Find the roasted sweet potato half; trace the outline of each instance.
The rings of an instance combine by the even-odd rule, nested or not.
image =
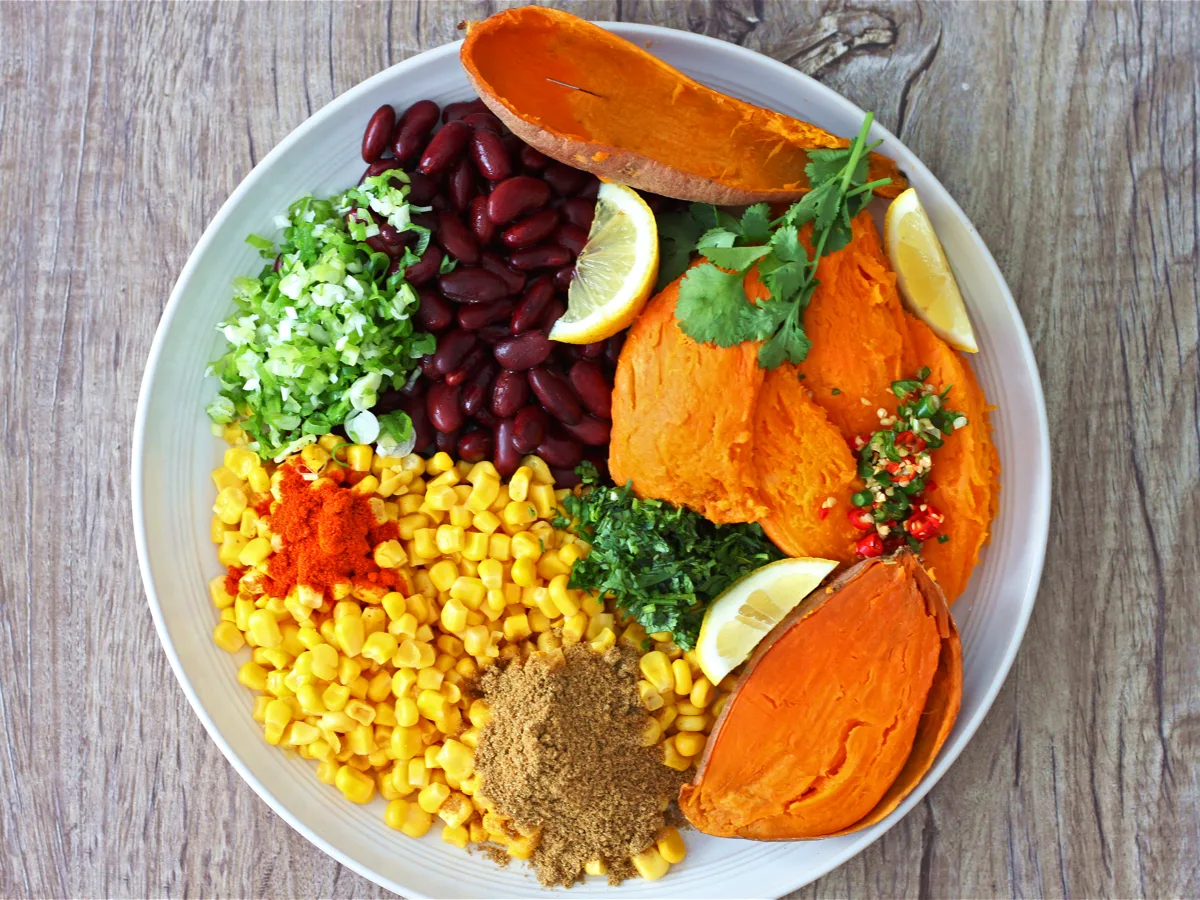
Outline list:
[[[887,817],[925,775],[950,731],[962,700],[961,642],[942,593],[908,551],[891,558],[868,560],[851,568],[829,586],[812,594],[764,640],[755,652],[712,733],[693,782],[682,789],[679,806],[697,829],[718,836],[773,840],[816,839],[855,831]]]
[[[812,125],[730,97],[703,86],[636,45],[567,12],[532,6],[510,9],[469,25],[460,58],[470,81],[486,104],[516,135],[550,157],[607,179],[666,196],[721,205],[797,200],[807,189],[807,149],[848,147],[849,142]],[[870,178],[892,177],[894,183],[877,193],[894,197],[906,184],[893,162],[876,154],[871,158]]]

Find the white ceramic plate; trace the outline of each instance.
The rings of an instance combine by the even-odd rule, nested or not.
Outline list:
[[[273,234],[273,217],[306,192],[328,195],[356,182],[363,168],[358,148],[369,115],[384,102],[401,108],[426,96],[444,104],[471,95],[454,44],[421,54],[369,79],[312,116],[263,159],[231,196],[204,233],[174,288],[155,337],[142,384],[134,434],[132,488],[136,538],[143,580],[161,641],[182,688],[209,733],[239,773],[280,816],[321,849],[374,882],[409,897],[504,897],[536,894],[539,885],[519,864],[503,869],[439,841],[437,829],[418,842],[386,827],[382,799],[360,808],[314,778],[313,764],[267,746],[251,716],[251,694],[236,681],[237,663],[210,640],[216,618],[205,583],[221,570],[208,535],[214,489],[208,473],[221,462],[223,445],[211,435],[203,410],[216,388],[202,376],[207,362],[219,356],[222,340],[213,327],[231,308],[231,279],[255,272],[262,262],[243,239],[249,233]],[[985,558],[954,610],[963,638],[965,662],[963,706],[954,731],[925,780],[888,820],[854,835],[814,842],[765,844],[688,835],[689,856],[661,882],[631,880],[614,890],[594,878],[570,896],[618,893],[626,897],[779,896],[825,874],[879,837],[924,796],[964,748],[996,696],[1021,641],[1037,590],[1047,535],[1050,491],[1048,434],[1040,382],[1026,333],[1008,288],[973,226],[933,175],[894,137],[877,125],[872,136],[886,139],[880,151],[898,161],[922,197],[960,280],[982,349],[972,362],[995,412],[992,419],[1004,471],[1000,510]],[[718,90],[806,119],[840,135],[854,135],[864,113],[834,92],[779,62],[715,39],[655,27],[615,24],[608,26]]]

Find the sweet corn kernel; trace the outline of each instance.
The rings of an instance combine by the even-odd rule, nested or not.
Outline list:
[[[680,755],[686,757],[693,757],[699,755],[703,750],[707,739],[704,734],[691,731],[681,731],[673,737],[676,748]]]
[[[493,559],[503,562],[507,562],[511,557],[511,539],[509,535],[504,533],[492,533],[489,538],[489,549],[488,556]]]
[[[537,573],[535,564],[533,560],[528,558],[521,558],[514,561],[510,574],[513,583],[522,587],[531,587],[537,584]]]
[[[336,771],[335,785],[347,799],[354,803],[363,804],[368,803],[374,795],[376,785],[374,780],[368,775],[348,765],[343,765]]]
[[[616,642],[616,635],[610,628],[604,628],[595,638],[590,641],[589,645],[593,652],[602,653],[613,647]]]
[[[663,760],[664,764],[671,768],[681,771],[685,771],[692,766],[692,759],[679,754],[673,741],[668,741],[663,743]]]
[[[514,643],[529,637],[532,633],[527,615],[523,613],[519,615],[510,615],[504,619],[503,628],[504,638],[511,643]]]
[[[703,732],[707,726],[709,721],[707,716],[703,715],[679,715],[674,722],[676,729],[682,732]]]
[[[511,500],[505,505],[500,517],[505,524],[513,526],[526,526],[537,518],[536,510],[532,504],[526,501]],[[240,519],[240,510],[238,515]]]
[[[436,814],[450,794],[450,790],[445,784],[431,783],[419,791],[417,802],[426,813]]]
[[[541,541],[531,532],[526,531],[514,535],[510,543],[510,552],[515,559],[529,559],[536,562],[542,553]]]
[[[467,618],[468,610],[458,599],[451,599],[442,607],[440,618],[442,628],[449,632],[460,633],[467,627]]]
[[[286,743],[297,746],[311,745],[319,739],[321,734],[317,728],[304,722],[298,721],[294,721],[286,734]]]
[[[457,504],[458,497],[453,487],[447,485],[431,486],[425,494],[425,505],[434,511],[446,512]]]
[[[603,859],[593,859],[585,863],[584,871],[587,875],[596,876],[603,876],[608,874],[608,866]]]
[[[590,617],[585,635],[588,639],[593,639],[601,632],[606,629],[610,630],[614,628],[614,615],[605,613],[589,613]]]
[[[376,546],[373,557],[376,565],[384,569],[393,569],[408,564],[408,557],[398,540],[387,540]]]
[[[267,672],[263,667],[253,662],[246,662],[238,670],[238,681],[249,689],[261,692],[266,689]]]
[[[309,654],[312,674],[318,679],[324,681],[332,681],[337,677],[338,671],[339,657],[336,649],[331,644],[322,644],[309,651],[305,651]]]
[[[676,708],[672,705],[665,705],[658,713],[657,718],[664,732],[673,725],[678,715]],[[669,701],[664,697],[664,705]]]
[[[658,721],[653,718],[648,718],[647,723],[642,734],[642,745],[648,747],[658,743],[662,735],[662,729]]]
[[[459,741],[449,737],[443,744],[438,756],[438,760],[443,770],[460,782],[464,781],[474,775],[474,751]]]
[[[385,631],[380,631],[367,636],[360,654],[365,658],[380,664],[391,660],[396,653],[399,645],[396,638]]]
[[[432,827],[434,821],[433,816],[426,812],[416,803],[410,803],[405,811],[404,819],[400,826],[400,830],[409,837],[419,838],[427,834]]]
[[[700,709],[704,709],[712,702],[714,695],[714,689],[712,684],[706,677],[702,676],[695,680],[689,696],[689,700],[692,705]]]
[[[579,611],[578,592],[568,590],[568,575],[558,575],[551,579],[548,588],[550,598],[564,617],[572,617]]]
[[[533,481],[538,484],[553,485],[554,481],[553,476],[548,465],[539,457],[534,455],[530,455],[525,457],[521,460],[521,464],[530,468]]]
[[[511,858],[519,860],[527,860],[531,858],[537,847],[538,841],[536,837],[520,837],[510,841],[507,847],[507,853]]]
[[[674,686],[674,674],[671,667],[671,662],[663,652],[655,650],[642,655],[639,664],[640,669],[645,678],[661,693],[672,690]]]
[[[242,633],[233,622],[222,621],[214,628],[213,635],[214,642],[222,649],[230,653],[234,653],[241,649],[245,643]]]
[[[322,761],[318,766],[316,771],[316,775],[319,781],[326,784],[333,785],[336,783],[336,775],[340,767],[336,761],[331,758]]]
[[[414,726],[410,727],[398,727],[394,728],[390,737],[389,748],[391,755],[399,761],[411,760],[423,753],[423,743],[420,729]],[[412,786],[407,780],[407,773],[405,779],[405,785]],[[394,779],[399,790],[400,784],[398,779]]]
[[[644,707],[649,711],[655,711],[660,709],[664,706],[664,702],[660,692],[649,681],[643,680],[639,680],[637,685],[639,696]]]
[[[235,566],[240,565],[240,553],[248,542],[247,538],[236,531],[226,531],[222,538],[222,542],[218,552],[218,559],[221,564],[227,566]]]
[[[436,563],[428,570],[430,578],[438,591],[448,591],[459,574],[457,567],[452,560],[445,559]]]
[[[565,620],[562,631],[562,639],[565,644],[577,643],[581,641],[586,630],[588,618],[581,610]]]
[[[673,826],[666,826],[659,833],[656,843],[656,848],[667,863],[674,865],[682,862],[686,856],[686,845],[677,828]]]
[[[451,586],[449,592],[452,599],[461,600],[466,607],[473,610],[478,609],[485,599],[486,589],[480,578],[468,576],[458,576]]]
[[[693,680],[691,670],[687,662],[683,659],[677,659],[672,662],[671,667],[674,678],[674,689],[677,695],[683,696],[690,694],[693,686]]]
[[[461,849],[466,847],[470,839],[470,833],[467,827],[445,825],[442,830],[441,837],[442,841],[457,847]]]
[[[226,526],[239,526],[242,515],[248,504],[248,498],[245,491],[239,486],[227,486],[220,490],[214,503],[213,512]]]
[[[557,576],[565,576],[570,574],[570,567],[561,561],[558,557],[556,553],[546,553],[538,560],[537,569],[538,573],[543,579],[550,580]]]

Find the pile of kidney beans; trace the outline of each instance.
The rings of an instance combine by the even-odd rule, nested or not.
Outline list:
[[[440,450],[467,461],[492,460],[502,475],[512,475],[524,454],[536,453],[551,467],[561,487],[579,482],[573,468],[586,458],[604,472],[610,432],[612,378],[624,335],[583,347],[550,342],[547,332],[566,309],[566,293],[592,220],[599,183],[595,176],[555,162],[515,137],[479,100],[448,104],[444,110],[424,99],[397,116],[391,106],[381,106],[370,119],[363,136],[362,156],[369,165],[363,178],[401,166],[411,179],[410,202],[433,209],[413,219],[432,231],[432,242],[404,277],[419,292],[418,327],[437,336],[437,351],[421,360],[422,375],[406,390],[381,394],[376,413],[403,409],[413,420],[419,454]],[[398,231],[369,210],[352,210],[348,216],[373,216],[381,232],[368,243],[398,260],[416,234]],[[458,262],[451,272],[439,274],[445,256]]]

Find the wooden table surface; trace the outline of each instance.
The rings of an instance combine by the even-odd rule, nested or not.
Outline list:
[[[739,42],[809,73],[877,115],[931,167],[978,227],[1017,297],[1041,368],[1052,431],[1054,479],[1050,544],[1040,597],[1014,669],[974,742],[919,807],[869,850],[796,896],[1175,896],[1200,894],[1200,553],[1200,373],[1198,367],[1200,192],[1200,6],[1193,4],[905,4],[615,1],[574,4],[583,16],[664,24]],[[159,646],[137,572],[127,478],[136,392],[153,333],[172,284],[207,221],[259,158],[313,112],[366,77],[417,52],[457,39],[456,23],[494,10],[494,3],[45,4],[0,2],[0,270],[3,431],[13,443],[0,505],[0,897],[376,897],[387,893],[324,856],[271,812],[225,761],[190,710]]]

